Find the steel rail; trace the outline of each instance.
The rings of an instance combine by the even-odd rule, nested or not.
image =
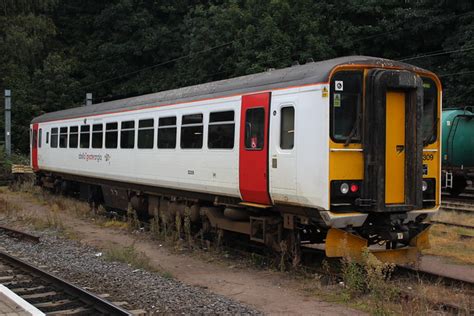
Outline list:
[[[0,226],[0,231],[2,231],[8,235],[14,237],[14,238],[23,239],[37,243],[41,242],[40,241],[40,237],[21,231],[8,227],[1,225]]]
[[[435,220],[431,220],[430,222],[434,224],[438,224],[447,226],[451,226],[456,227],[468,229],[474,229],[474,226],[462,224],[446,222]]]
[[[0,251],[0,262],[6,263],[27,273],[36,278],[38,278],[69,295],[77,299],[87,307],[95,309],[95,314],[118,315],[133,315],[130,312],[92,293],[70,283],[43,270],[33,266],[30,264],[24,261],[14,257],[4,252]]]

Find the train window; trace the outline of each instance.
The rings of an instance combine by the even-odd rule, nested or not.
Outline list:
[[[59,147],[62,148],[67,148],[68,130],[68,128],[66,127],[62,127],[60,128],[59,143]]]
[[[31,143],[32,141],[32,146],[33,148],[37,148],[37,135],[38,131],[37,130],[33,130],[32,133],[32,138]],[[30,132],[31,134],[31,129]]]
[[[428,78],[422,78],[423,82],[424,91],[423,110],[422,125],[422,129],[423,141],[425,145],[432,143],[436,141],[437,135],[437,121],[438,101],[437,97],[438,93],[436,83],[432,79]]]
[[[48,144],[49,142],[49,132],[46,132],[46,136],[45,143]]]
[[[216,112],[210,113],[208,131],[208,148],[213,149],[233,149],[234,147],[235,121],[234,123],[234,111],[224,111],[222,112]]]
[[[118,123],[114,122],[112,123],[107,123],[106,126],[105,146],[105,148],[117,148],[118,142]]]
[[[89,148],[90,146],[90,125],[82,125],[80,129],[80,148]]]
[[[94,124],[92,128],[92,148],[102,148],[103,144],[103,124]]]
[[[253,150],[263,150],[264,145],[265,112],[264,108],[252,108],[246,110],[245,131],[245,145],[246,149]]]
[[[138,148],[153,148],[154,144],[154,120],[152,119],[147,119],[143,120],[140,120],[138,126],[138,142],[137,144]]]
[[[42,129],[39,129],[38,140],[38,147],[41,148],[42,142]]]
[[[331,93],[330,97],[331,115],[331,138],[336,142],[345,142],[349,139],[353,142],[360,142],[360,119],[358,119],[358,114],[362,109],[363,74],[359,71],[342,71],[335,74],[331,81]]]
[[[51,131],[51,147],[53,148],[57,148],[58,146],[58,128],[52,128]]]
[[[293,106],[289,106],[285,107],[282,107],[281,110],[280,134],[280,145],[281,149],[293,149],[294,145],[294,129],[295,115],[295,111]]]
[[[172,148],[172,149],[176,148],[176,136],[177,132],[176,121],[176,117],[163,117],[159,119],[158,134],[158,148],[164,148],[162,149],[168,148],[168,149]]]
[[[121,123],[121,134],[120,147],[122,148],[126,148],[131,149],[129,148],[134,148],[135,130],[135,121],[126,121]]]
[[[180,142],[181,148],[186,149],[197,149],[202,148],[203,140],[203,114],[192,114],[190,115],[185,115],[182,117],[181,136]]]
[[[78,146],[78,135],[79,137],[78,130],[78,126],[71,126],[69,129],[69,148],[77,148]]]

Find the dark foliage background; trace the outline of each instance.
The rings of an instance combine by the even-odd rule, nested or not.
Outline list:
[[[401,60],[427,68],[441,76],[444,88],[444,107],[474,105],[474,5],[472,0],[340,0],[324,1],[302,0],[216,0],[212,1],[172,0],[0,0],[0,91],[8,88],[13,90],[13,145],[17,151],[27,152],[29,121],[40,113],[76,106],[84,102],[85,92],[93,92],[95,102],[99,102],[227,78],[288,66],[297,61],[304,64],[310,57],[316,61],[339,56],[355,54],[369,55]],[[3,117],[0,117],[0,127],[3,131]]]

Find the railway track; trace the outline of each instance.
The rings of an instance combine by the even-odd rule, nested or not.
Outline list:
[[[474,226],[462,224],[456,223],[447,222],[435,220],[431,220],[431,223],[436,224],[448,226],[457,227],[467,229],[474,229]]]
[[[446,211],[452,211],[456,212],[469,214],[474,215],[474,198],[472,199],[460,198],[459,197],[455,198],[448,198],[443,196],[440,209]]]
[[[115,305],[100,297],[70,283],[7,253],[0,250],[0,283],[7,287],[16,294],[28,302],[47,315],[63,315],[67,314],[82,315],[132,315],[132,313],[120,307]],[[9,235],[13,234],[15,238],[20,238],[35,242],[39,242],[39,238],[30,234],[2,226],[0,230],[6,231]]]
[[[37,243],[40,242],[40,238],[31,234],[21,231],[8,227],[1,225],[0,226],[0,232],[3,232],[11,237],[23,240],[26,240]]]

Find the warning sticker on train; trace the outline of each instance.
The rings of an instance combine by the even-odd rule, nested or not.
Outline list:
[[[343,91],[343,81],[340,81],[336,80],[335,83],[335,91]]]
[[[339,93],[335,93],[334,95],[333,106],[336,107],[340,107],[341,105],[341,95]]]
[[[322,92],[322,96],[323,98],[327,98],[328,96],[328,91],[327,87],[323,87]]]

